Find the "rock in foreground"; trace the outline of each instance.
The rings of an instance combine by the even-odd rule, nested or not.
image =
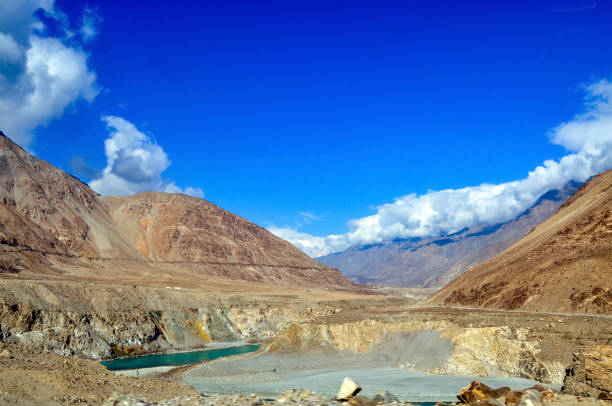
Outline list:
[[[362,388],[351,379],[347,377],[342,384],[337,398],[329,398],[308,390],[293,390],[285,392],[275,399],[264,399],[254,394],[248,395],[236,394],[182,397],[158,401],[153,401],[143,398],[116,394],[107,399],[104,406],[261,406],[266,405],[275,406],[279,405],[314,406],[360,406],[413,405],[408,402],[399,400],[392,394],[388,392],[380,392],[372,398],[357,395]],[[542,385],[538,385],[522,390],[512,390],[506,387],[495,389],[474,380],[470,385],[462,388],[457,396],[459,401],[451,405],[506,406],[575,406],[579,405],[588,406],[598,404],[602,402],[592,398],[581,398],[571,395],[558,393]],[[451,406],[439,402],[436,406]]]

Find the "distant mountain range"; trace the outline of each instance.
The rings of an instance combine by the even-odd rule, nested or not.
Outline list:
[[[467,228],[447,236],[422,239],[395,240],[390,242],[350,248],[344,251],[317,258],[317,261],[338,269],[346,276],[359,283],[431,288],[443,286],[470,268],[493,257],[520,240],[536,226],[554,214],[558,209],[581,185],[576,182],[570,182],[561,189],[549,191],[542,196],[527,210],[511,221],[495,225]]]
[[[430,301],[437,304],[488,307],[512,310],[516,309],[555,312],[612,313],[612,169],[594,177],[582,187],[550,218],[538,226],[520,241],[502,253],[464,273],[432,297]]]
[[[354,285],[339,272],[313,260],[293,246],[264,229],[207,201],[186,195],[148,192],[126,197],[100,196],[87,185],[76,178],[29,154],[0,132],[0,278],[86,281],[119,284],[145,284],[155,286],[210,287],[213,282],[224,286],[236,283],[253,282],[287,286],[354,289]]]

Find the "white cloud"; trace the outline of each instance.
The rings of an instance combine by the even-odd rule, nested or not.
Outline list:
[[[344,250],[349,246],[342,235],[332,235],[325,237],[319,237],[304,233],[298,231],[287,227],[278,227],[272,226],[267,228],[268,230],[279,237],[285,239],[304,252],[314,258],[325,255],[329,253]]]
[[[301,211],[297,213],[303,218],[306,223],[306,221],[309,222],[316,221],[320,220],[323,216],[313,214],[313,213]]]
[[[54,8],[52,0],[0,1],[0,117],[1,129],[17,143],[27,148],[33,139],[32,130],[61,116],[69,105],[81,99],[91,102],[99,92],[95,73],[87,67],[88,57],[84,50],[64,44],[63,38],[48,37],[44,33],[45,27],[34,13],[42,9],[49,17],[57,20],[66,37],[70,37],[65,15]]]
[[[89,41],[97,36],[98,32],[98,24],[101,19],[97,11],[91,8],[87,7],[83,10],[82,23],[80,29],[81,38],[85,41]]]
[[[180,193],[189,195],[200,198],[204,198],[204,194],[203,190],[199,188],[189,187],[182,189],[180,187],[176,186],[174,182],[170,182],[163,187],[161,191],[168,193]]]
[[[170,193],[182,193],[202,198],[204,195],[202,189],[189,187],[184,190],[177,186],[173,182],[163,181],[161,176],[171,163],[165,151],[148,136],[140,131],[130,122],[120,117],[114,116],[106,116],[102,118],[110,132],[109,136],[105,141],[105,152],[107,160],[107,164],[100,177],[90,182],[90,186],[100,194],[109,195],[129,195],[145,191],[162,191]]]
[[[271,232],[286,239],[311,256],[316,257],[343,250],[350,246],[384,242],[397,238],[426,237],[455,232],[463,228],[481,224],[490,225],[510,220],[528,208],[546,191],[561,187],[571,180],[584,181],[596,174],[612,168],[612,84],[605,79],[586,87],[585,112],[551,130],[549,136],[552,142],[564,147],[571,153],[563,157],[559,161],[547,160],[530,172],[525,179],[496,185],[487,184],[459,189],[450,189],[432,192],[422,195],[411,194],[398,198],[392,203],[381,205],[373,215],[349,221],[349,230],[346,234],[317,237],[288,228],[269,227]]]
[[[24,55],[21,48],[11,35],[0,32],[0,61],[7,63],[14,63],[16,64],[21,62]]]

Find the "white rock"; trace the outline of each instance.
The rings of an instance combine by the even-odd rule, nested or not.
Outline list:
[[[336,397],[338,401],[347,400],[351,398],[361,391],[362,388],[354,381],[350,377],[346,377],[343,381],[339,391]]]

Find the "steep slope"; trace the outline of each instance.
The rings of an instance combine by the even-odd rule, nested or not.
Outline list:
[[[275,236],[266,230],[209,202],[185,195],[147,192],[127,197],[100,197],[109,206],[117,229],[125,240],[147,258],[159,262],[213,262],[226,263],[325,268],[287,242]]]
[[[84,183],[47,163],[29,154],[0,133],[0,278],[41,279],[60,279],[128,284],[143,284],[197,287],[207,285],[212,281],[261,282],[285,285],[353,288],[352,284],[337,271],[316,262],[286,242],[248,221],[203,200],[183,195],[156,193],[144,193],[129,197],[100,197]]]
[[[471,267],[491,258],[521,239],[535,226],[551,216],[578,188],[579,184],[570,181],[564,188],[546,193],[529,209],[512,221],[488,227],[477,227],[462,230],[452,235],[436,238],[392,241],[388,243],[371,245],[364,247],[353,247],[343,252],[328,255],[317,260],[330,266],[337,268],[350,278],[362,283],[385,284],[414,287],[441,287]]]
[[[433,303],[442,304],[563,312],[612,313],[612,171],[608,171],[593,178],[576,193],[549,219],[541,224],[519,242],[494,258],[473,268],[453,281],[431,299]]]
[[[48,263],[45,253],[67,256],[79,256],[91,258],[137,258],[141,256],[124,243],[113,228],[113,222],[105,205],[97,199],[97,194],[85,184],[62,171],[43,161],[32,156],[11,141],[0,131],[0,250],[2,254],[0,261],[0,269],[15,271],[35,268]]]

